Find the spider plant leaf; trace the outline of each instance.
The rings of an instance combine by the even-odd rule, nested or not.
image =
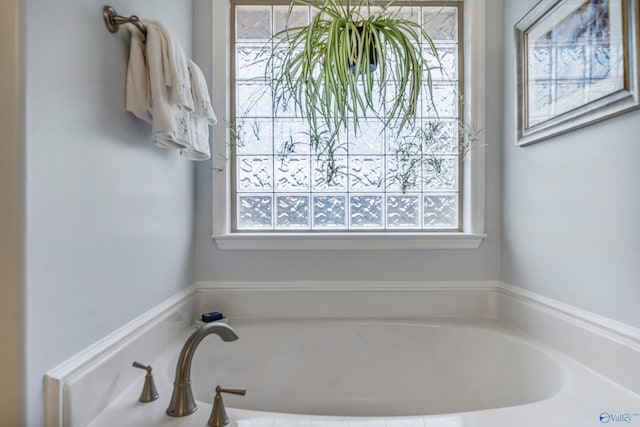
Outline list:
[[[339,147],[338,132],[350,123],[357,132],[361,120],[371,114],[384,118],[384,125],[400,129],[414,122],[423,89],[432,90],[432,77],[421,50],[421,36],[438,60],[436,47],[421,26],[400,16],[400,7],[389,8],[396,0],[383,4],[366,0],[293,0],[287,10],[290,18],[294,4],[308,6],[317,11],[307,26],[290,27],[288,18],[286,28],[275,36],[274,48],[285,53],[270,61],[273,71],[274,103],[285,103],[306,118],[317,152],[333,153]],[[384,107],[383,111],[377,111],[378,104]],[[375,71],[370,67],[374,63]]]

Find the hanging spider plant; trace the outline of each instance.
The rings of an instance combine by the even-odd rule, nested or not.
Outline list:
[[[274,52],[269,61],[272,72],[276,108],[295,108],[297,114],[307,119],[311,133],[329,133],[329,137],[317,140],[334,142],[339,131],[351,123],[357,133],[360,120],[372,115],[383,120],[386,126],[394,126],[400,131],[406,124],[414,120],[423,87],[431,88],[431,73],[422,52],[422,44],[428,45],[434,57],[438,58],[436,47],[429,36],[418,23],[400,17],[401,7],[391,7],[394,1],[385,4],[369,0],[293,0],[289,8],[289,18],[295,5],[306,5],[316,10],[307,26],[295,27],[289,26],[274,36]]]

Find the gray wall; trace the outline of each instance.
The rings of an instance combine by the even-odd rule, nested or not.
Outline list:
[[[487,139],[486,166],[487,173],[486,190],[486,231],[488,237],[478,250],[371,251],[220,251],[211,239],[211,166],[202,164],[196,166],[196,279],[200,281],[215,280],[273,280],[352,280],[356,281],[375,280],[421,281],[442,280],[498,280],[500,267],[500,153],[502,129],[502,83],[501,32],[493,30],[502,27],[502,0],[487,0],[487,7],[487,68],[486,89],[486,126],[484,130]]]
[[[505,85],[504,155],[502,274],[503,281],[616,320],[640,327],[640,231],[637,224],[640,213],[640,167],[640,111],[633,112],[524,148],[514,148],[514,121],[515,95],[513,26],[538,0],[505,1],[504,29]]]
[[[102,18],[103,0],[27,0],[26,5],[27,64],[26,157],[27,248],[26,255],[26,320],[27,426],[42,425],[42,378],[46,371],[95,342],[193,282],[193,165],[175,152],[154,148],[150,141],[150,127],[124,112],[124,86],[128,49],[128,34],[124,28],[115,36],[106,30]],[[134,2],[119,0],[111,3],[121,13],[162,20],[190,52],[192,42],[192,6],[190,0],[141,0]]]

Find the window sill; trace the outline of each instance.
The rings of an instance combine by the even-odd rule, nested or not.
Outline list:
[[[409,250],[422,249],[475,249],[479,247],[486,234],[456,233],[451,233],[430,233],[426,234],[408,233],[355,233],[351,234],[337,233],[317,234],[311,235],[307,233],[273,233],[268,235],[253,233],[239,233],[215,235],[211,236],[221,250],[390,250],[405,249]]]

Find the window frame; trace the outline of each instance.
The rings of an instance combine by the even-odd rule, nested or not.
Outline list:
[[[232,219],[231,168],[228,164],[229,151],[226,143],[229,139],[228,128],[220,123],[212,132],[213,143],[212,204],[213,238],[219,248],[232,250],[281,249],[303,250],[308,249],[469,249],[478,248],[485,236],[484,231],[484,131],[480,136],[479,147],[469,152],[460,169],[460,175],[462,191],[459,196],[462,209],[460,225],[461,231],[440,232],[428,231],[340,231],[332,232],[292,231],[236,232],[232,230]],[[212,2],[210,30],[196,37],[196,43],[205,49],[195,49],[199,60],[211,66],[211,77],[214,107],[224,118],[221,123],[229,122],[231,107],[231,51],[230,47],[231,27],[230,20],[232,4],[230,0],[216,0]],[[484,130],[485,32],[485,0],[463,1],[463,15],[464,37],[462,41],[464,62],[463,73],[460,77],[465,95],[465,107],[469,120]],[[225,43],[214,43],[213,40],[225,40]],[[480,84],[472,84],[471,75],[474,81]]]

